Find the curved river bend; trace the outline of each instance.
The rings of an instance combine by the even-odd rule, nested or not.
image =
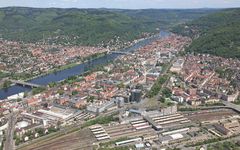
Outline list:
[[[91,67],[95,67],[94,66],[106,64],[106,63],[115,59],[121,54],[110,53],[102,57],[100,57],[91,61],[91,65],[89,62],[83,63],[71,68],[53,73],[30,80],[28,82],[37,84],[42,85],[46,85],[52,82],[56,82],[61,81],[68,78],[69,77],[83,74],[83,73]],[[138,49],[149,44],[153,41],[157,39],[166,37],[170,35],[170,33],[165,31],[161,31],[158,35],[144,40],[140,41],[132,46],[128,48],[122,49],[119,51],[126,52],[133,52]],[[1,89],[0,92],[0,100],[6,99],[9,96],[23,92],[29,91],[32,89],[28,87],[18,86],[20,85],[15,85],[5,89]]]

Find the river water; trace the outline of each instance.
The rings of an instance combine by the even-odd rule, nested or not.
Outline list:
[[[103,65],[115,59],[122,54],[111,53],[93,60],[90,62],[83,63],[71,68],[53,73],[30,80],[28,82],[37,84],[42,85],[46,85],[52,82],[56,82],[61,81],[68,78],[69,77],[83,74],[85,71],[89,69],[98,65]],[[142,40],[128,48],[122,49],[119,51],[126,52],[133,52],[138,49],[149,44],[153,41],[157,39],[166,37],[170,35],[170,33],[165,31],[161,31],[159,34],[153,37],[146,39]],[[0,92],[0,100],[6,99],[9,96],[23,92],[29,91],[32,89],[29,87],[24,87],[19,85],[15,85],[5,89],[1,89]]]

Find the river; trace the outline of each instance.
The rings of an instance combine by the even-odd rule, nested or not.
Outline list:
[[[42,85],[46,85],[52,82],[56,82],[61,81],[68,78],[69,77],[83,74],[84,72],[92,67],[99,65],[103,65],[117,58],[119,56],[124,54],[119,54],[111,53],[93,60],[90,62],[83,63],[71,68],[53,73],[30,80],[28,82],[37,84]],[[157,39],[166,37],[170,35],[170,33],[165,31],[161,31],[159,34],[150,38],[146,39],[140,41],[128,48],[122,49],[119,51],[126,52],[133,52],[138,49],[142,47],[147,45],[153,41]],[[15,85],[5,89],[1,89],[0,92],[0,100],[6,99],[9,96],[17,94],[23,92],[29,91],[32,89],[29,87],[24,87],[19,85]]]

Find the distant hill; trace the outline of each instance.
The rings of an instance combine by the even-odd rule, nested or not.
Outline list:
[[[10,7],[6,8],[0,8],[0,37],[6,39],[27,42],[37,42],[42,41],[78,45],[96,45],[110,41],[113,37],[119,36],[122,41],[131,41],[141,36],[143,32],[151,32],[149,33],[157,32],[155,28],[168,28],[174,25],[185,22],[216,11],[216,10],[173,10],[132,10],[110,9],[67,9],[49,8],[45,9],[35,8]]]
[[[190,36],[194,39],[191,45],[187,49],[187,51],[194,52],[202,53],[206,53],[215,55],[230,58],[228,57],[235,58],[240,58],[240,8],[238,9],[228,9],[202,17],[189,23],[183,24],[178,26],[173,29],[173,32],[184,35]]]

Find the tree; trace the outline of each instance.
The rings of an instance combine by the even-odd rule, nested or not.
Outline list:
[[[25,99],[28,95],[28,93],[26,92],[24,92],[24,97]]]
[[[17,136],[15,140],[15,144],[18,145],[22,142],[21,141],[20,137]]]
[[[80,92],[74,90],[73,92],[72,90],[72,96],[76,95]]]
[[[162,94],[167,98],[171,97],[172,93],[170,89],[166,88],[165,87],[162,91]]]
[[[17,102],[21,102],[22,100],[23,99],[19,98],[18,97]]]
[[[5,80],[3,84],[3,88],[7,88],[13,83],[7,80]]]
[[[116,86],[120,89],[125,87],[125,86],[123,82],[120,83]]]
[[[159,101],[162,103],[165,103],[166,99],[163,97],[161,97]]]
[[[35,131],[37,133],[41,136],[45,135],[44,134],[44,129],[42,128],[36,128]]]
[[[36,87],[38,88],[33,88],[32,93],[34,95],[38,94],[46,90],[46,88],[44,87]]]
[[[59,95],[63,95],[64,93],[65,92],[61,89],[60,88],[57,92]]]
[[[58,84],[56,82],[52,82],[48,84],[50,88],[52,88]]]
[[[92,103],[94,101],[95,97],[93,96],[89,96],[87,99],[87,101]]]

